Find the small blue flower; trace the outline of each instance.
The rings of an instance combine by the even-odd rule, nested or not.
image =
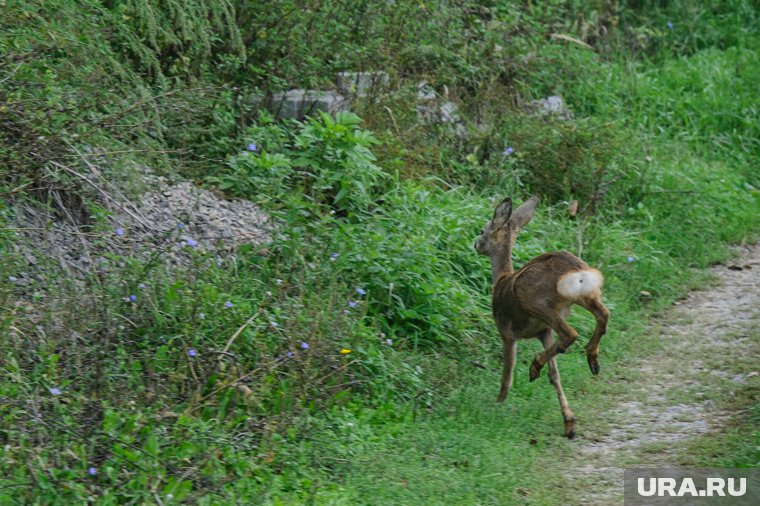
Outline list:
[[[503,151],[503,155],[506,156],[508,156],[512,154],[514,151],[513,147],[508,147]]]
[[[333,261],[337,260],[337,259],[339,255],[338,253],[332,253],[330,256],[330,260]]]
[[[275,321],[271,321],[269,322],[271,327],[276,328],[280,325]]]
[[[388,338],[385,341],[385,342],[388,346],[392,346],[393,344],[393,343],[392,339]]]
[[[14,276],[9,276],[8,279],[10,282],[15,283],[18,281],[18,278]]]
[[[357,287],[356,290],[357,293],[362,296],[366,295],[366,291],[362,288],[361,287]]]
[[[89,467],[87,471],[88,475],[92,476],[96,476],[98,472],[96,468],[94,467]]]
[[[254,143],[249,143],[247,146],[248,151],[257,151],[257,145]]]
[[[147,288],[145,284],[144,283],[140,283],[138,286],[141,290],[145,290]]]
[[[667,28],[672,30],[673,28],[673,23],[669,21],[668,20],[666,27],[667,25]]]
[[[187,351],[188,356],[192,357],[196,357],[197,355],[197,350],[196,350],[192,348]]]
[[[116,228],[115,231],[116,235],[121,236],[123,236],[125,232],[124,231],[122,228]]]
[[[286,354],[287,357],[290,358],[294,357],[295,354],[291,351],[288,351]]]
[[[224,305],[225,305],[226,308],[230,308],[234,307],[234,304],[230,301],[226,301]]]
[[[181,222],[180,221],[177,225],[178,230],[179,229],[183,229],[184,228],[184,224]]]
[[[191,248],[195,248],[197,246],[197,242],[193,239],[192,238],[188,238],[187,241],[187,246]]]
[[[309,349],[309,344],[305,342],[301,342],[300,345],[301,348],[305,350]]]
[[[348,301],[348,303],[349,307],[354,308],[358,305],[358,302],[356,301]]]
[[[635,258],[632,256],[628,256],[627,259],[628,262],[631,263],[635,261]]]
[[[53,395],[57,396],[62,394],[62,391],[59,389],[55,387],[51,387],[53,388],[49,388],[49,392]]]
[[[137,296],[135,295],[130,295],[128,298],[130,302],[136,302],[137,300]]]
[[[202,320],[205,319],[205,313],[201,313],[203,312],[199,313],[198,318]]]

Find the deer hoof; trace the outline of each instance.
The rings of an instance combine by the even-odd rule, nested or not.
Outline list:
[[[572,439],[575,437],[575,433],[574,429],[575,425],[575,418],[573,417],[574,418],[566,419],[564,423],[565,427],[565,435],[568,439]]]
[[[594,357],[589,357],[588,360],[589,367],[592,374],[593,375],[598,375],[600,371],[600,366],[598,360]]]
[[[535,359],[534,360],[531,364],[529,372],[529,376],[530,382],[532,382],[537,379],[540,375],[541,367]]]

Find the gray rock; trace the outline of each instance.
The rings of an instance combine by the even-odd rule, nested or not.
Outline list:
[[[383,71],[376,72],[341,72],[337,74],[336,83],[339,91],[346,96],[365,97],[389,85],[389,74]]]
[[[439,119],[441,123],[447,123],[452,124],[457,123],[461,121],[456,104],[447,101],[440,105],[439,110]]]
[[[539,115],[549,115],[556,116],[562,119],[573,119],[573,113],[567,107],[561,96],[550,96],[548,97],[531,101],[528,105],[528,109]]]
[[[270,108],[277,119],[302,119],[307,116],[317,116],[319,111],[331,114],[350,110],[350,100],[345,96],[336,92],[300,89],[295,89],[276,93],[272,96]]]
[[[427,81],[421,81],[417,86],[417,101],[433,101],[437,99],[437,95],[433,87],[428,84]]]

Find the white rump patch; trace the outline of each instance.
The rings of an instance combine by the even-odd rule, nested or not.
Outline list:
[[[557,290],[559,294],[568,299],[576,299],[580,297],[591,295],[602,287],[603,281],[603,276],[599,271],[592,269],[588,270],[574,271],[561,276],[557,284]]]

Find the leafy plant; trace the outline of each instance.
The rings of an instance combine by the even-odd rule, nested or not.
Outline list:
[[[295,157],[293,161],[294,165],[302,170],[301,177],[305,185],[305,190],[315,201],[327,204],[337,210],[358,209],[365,208],[373,202],[379,187],[388,176],[374,163],[377,159],[369,148],[379,142],[372,133],[359,128],[362,120],[356,114],[348,112],[337,113],[334,118],[328,114],[320,112],[320,118],[314,118],[303,124],[294,141]]]

